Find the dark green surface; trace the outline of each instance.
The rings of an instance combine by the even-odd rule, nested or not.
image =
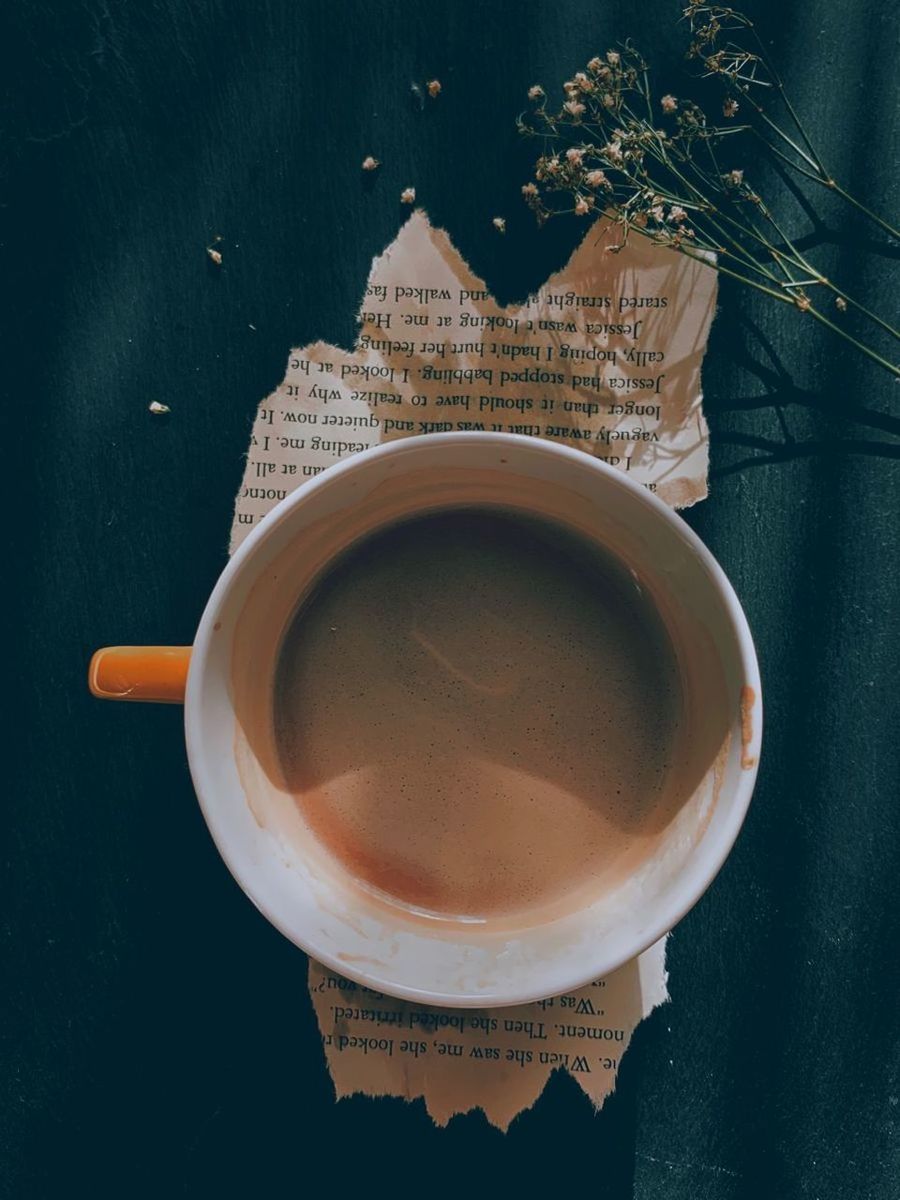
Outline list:
[[[2,1191],[10,1197],[304,1195],[324,1166],[334,1189],[399,1180],[428,1195],[426,1163],[459,1195],[560,1193],[667,1200],[886,1200],[900,1195],[898,931],[900,835],[897,613],[900,396],[896,386],[803,321],[724,287],[704,376],[713,440],[712,497],[689,516],[734,581],[757,637],[767,701],[767,743],[756,797],[742,837],[718,881],[670,939],[671,1003],[641,1027],[625,1059],[617,1093],[597,1118],[570,1079],[558,1078],[504,1138],[474,1114],[436,1132],[420,1104],[357,1099],[334,1106],[305,990],[305,960],[250,907],[217,857],[192,796],[177,709],[98,705],[85,692],[88,653],[104,642],[188,642],[224,558],[231,511],[256,402],[282,378],[288,348],[322,337],[348,346],[369,261],[397,232],[399,189],[408,184],[500,298],[522,296],[564,260],[580,229],[564,222],[538,233],[517,198],[532,148],[518,143],[512,124],[527,85],[560,81],[593,53],[630,32],[672,68],[665,85],[679,91],[671,3],[444,3],[28,2],[5,4],[2,250],[6,524],[7,690],[12,700],[10,778],[3,791]],[[897,178],[897,7],[888,2],[755,4],[754,9],[833,169],[889,211]],[[873,232],[818,195],[826,262],[875,307],[896,315],[897,256],[859,251]],[[410,101],[409,82],[437,76],[445,89],[422,113]],[[216,232],[226,237],[223,271],[208,267],[203,248]],[[370,151],[385,161],[377,179],[361,181],[358,163]],[[168,420],[148,416],[151,398],[172,405]],[[489,228],[496,212],[508,215],[505,239]]]

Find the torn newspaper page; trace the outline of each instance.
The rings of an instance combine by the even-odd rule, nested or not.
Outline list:
[[[621,1059],[639,1022],[667,998],[664,939],[608,977],[575,992],[527,1005],[492,1010],[452,1009],[422,1006],[395,999],[353,983],[311,960],[309,964],[309,986],[337,1099],[357,1094],[397,1096],[411,1101],[421,1096],[434,1123],[445,1126],[453,1116],[479,1108],[490,1123],[505,1131],[516,1116],[536,1103],[553,1070],[568,1070],[597,1109],[613,1090]]]
[[[365,292],[356,347],[351,352],[320,342],[291,352],[283,383],[261,404],[255,421],[231,542],[232,551],[260,518],[292,489],[342,458],[388,440],[442,430],[493,430],[545,437],[578,447],[628,473],[674,507],[685,507],[705,497],[709,439],[701,405],[700,368],[715,304],[716,272],[712,267],[636,236],[614,254],[619,230],[599,222],[592,226],[567,265],[522,305],[501,308],[455,250],[445,232],[431,226],[425,214],[417,210],[373,266]]]

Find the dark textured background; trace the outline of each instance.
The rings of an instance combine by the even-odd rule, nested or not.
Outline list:
[[[732,576],[757,636],[767,696],[767,739],[757,795],[733,858],[670,941],[671,1003],[641,1027],[624,1061],[618,1091],[596,1118],[570,1079],[559,1077],[505,1138],[473,1114],[437,1132],[419,1104],[359,1099],[334,1105],[305,989],[305,960],[246,902],[215,853],[190,790],[178,709],[101,705],[88,698],[83,677],[90,650],[107,642],[187,642],[225,557],[231,511],[256,403],[281,379],[289,347],[322,337],[348,345],[369,264],[404,219],[396,198],[407,183],[500,297],[521,296],[562,262],[580,231],[573,220],[537,232],[517,196],[531,153],[512,126],[527,85],[559,83],[596,51],[631,32],[663,67],[663,87],[680,91],[676,3],[669,0],[418,2],[239,0],[6,0],[2,10],[2,381],[4,388],[4,582],[10,778],[3,783],[2,1191],[8,1197],[302,1195],[322,1170],[335,1188],[403,1182],[426,1194],[426,1163],[461,1197],[495,1191],[673,1200],[886,1200],[900,1195],[898,663],[898,387],[799,317],[724,286],[704,376],[712,432],[712,496],[688,517]],[[752,6],[834,171],[890,212],[897,178],[897,6],[885,0],[762,0]],[[873,230],[818,193],[816,225],[796,207],[788,218],[851,289],[896,315],[897,262]],[[438,76],[442,97],[417,112],[409,83]],[[203,249],[215,233],[224,235],[222,271],[210,268]],[[361,178],[358,163],[370,151],[385,161],[377,179]],[[147,414],[152,398],[172,405],[167,420]],[[510,222],[505,239],[489,227],[498,212]]]

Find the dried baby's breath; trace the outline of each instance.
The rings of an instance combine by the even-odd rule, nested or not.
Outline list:
[[[407,187],[400,193],[400,202],[406,204],[414,204],[416,199],[416,189],[413,187]]]
[[[842,335],[880,365],[900,377],[899,367],[834,323],[813,302],[810,289],[832,294],[841,313],[849,306],[896,339],[899,332],[836,287],[785,232],[784,223],[746,177],[740,157],[741,134],[752,134],[784,165],[835,191],[900,240],[900,233],[856,201],[826,172],[747,18],[735,10],[691,0],[684,12],[693,36],[688,58],[700,64],[702,75],[718,77],[725,87],[720,123],[689,97],[666,93],[654,101],[648,65],[631,41],[594,57],[562,84],[560,100],[553,105],[541,84],[529,88],[530,111],[518,118],[520,133],[542,139],[533,178],[522,186],[523,198],[540,222],[565,212],[582,217],[602,211],[622,228],[613,250],[621,250],[632,232],[679,252],[714,264],[721,272],[813,317]],[[768,97],[776,93],[793,128],[787,133],[769,112]],[[751,119],[738,125],[733,118],[746,107]],[[749,49],[735,40],[744,34],[753,41]]]
[[[363,160],[361,164],[361,169],[368,172],[376,170],[381,165],[378,159],[368,154]]]

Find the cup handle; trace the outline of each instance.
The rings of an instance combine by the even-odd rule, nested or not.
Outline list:
[[[155,702],[160,703],[183,703],[192,647],[188,646],[162,647],[116,646],[103,648],[94,653],[89,666],[88,681],[90,691],[96,697],[109,700]]]

